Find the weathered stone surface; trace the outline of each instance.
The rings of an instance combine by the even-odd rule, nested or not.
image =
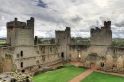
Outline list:
[[[84,45],[83,43],[79,45],[75,44],[71,44],[71,31],[70,27],[65,27],[67,28],[63,31],[55,31],[55,36],[56,36],[55,40],[56,44],[37,44],[37,40],[35,38],[35,44],[34,41],[34,19],[32,16],[31,19],[26,22],[21,22],[16,19],[18,18],[15,18],[15,20],[7,23],[7,43],[8,45],[1,48],[0,49],[0,72],[13,71],[23,72],[28,73],[32,73],[32,75],[36,74],[43,71],[45,67],[48,67],[54,64],[61,62],[66,63],[64,62],[75,61],[82,62],[84,63],[83,67],[91,68],[92,63],[93,64],[95,65],[95,69],[97,69],[110,72],[124,73],[124,67],[123,69],[124,63],[124,48],[114,47],[110,46],[112,42],[112,38],[111,23],[110,21],[106,22],[105,20],[104,25],[105,26],[100,29],[98,28],[94,29],[91,29],[90,43]]]

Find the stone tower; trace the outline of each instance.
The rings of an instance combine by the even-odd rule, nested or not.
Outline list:
[[[7,44],[9,44],[11,46],[28,45],[33,45],[34,43],[34,19],[32,16],[29,21],[28,19],[27,22],[28,23],[18,21],[16,17],[15,20],[10,22],[7,22]]]
[[[90,31],[90,32],[91,36],[90,34],[91,38],[90,36],[91,45],[111,45],[112,43],[112,34],[111,25],[111,21],[106,22],[105,20],[104,25],[104,27],[100,27],[102,28],[100,30],[97,26],[95,29],[93,27]]]
[[[68,55],[67,57],[68,53],[67,55],[67,46],[68,48],[67,44],[70,44],[71,40],[70,31],[70,27],[66,27],[65,31],[55,31],[55,36],[56,34],[55,38],[56,36],[55,41],[55,43],[57,43],[61,45],[61,57],[65,59],[63,60],[67,60]]]

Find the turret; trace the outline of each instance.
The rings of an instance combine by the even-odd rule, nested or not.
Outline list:
[[[104,27],[108,28],[107,29],[107,30],[111,30],[111,21],[106,22],[105,20],[104,23]]]

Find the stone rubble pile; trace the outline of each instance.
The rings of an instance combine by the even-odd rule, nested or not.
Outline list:
[[[33,82],[32,76],[29,74],[20,73],[12,72],[7,72],[0,74],[0,82]]]

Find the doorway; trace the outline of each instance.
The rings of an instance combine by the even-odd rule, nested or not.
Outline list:
[[[92,70],[95,70],[95,65],[96,64],[92,63],[91,62],[90,67]]]
[[[63,59],[64,57],[64,53],[62,51],[61,56]]]

